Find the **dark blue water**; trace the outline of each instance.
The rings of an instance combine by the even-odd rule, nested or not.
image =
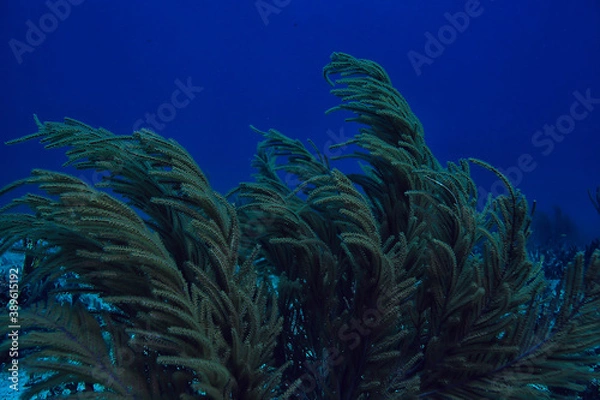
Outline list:
[[[531,200],[536,199],[540,210],[550,211],[557,205],[579,228],[568,231],[568,239],[583,241],[600,234],[600,217],[588,199],[587,190],[600,186],[600,5],[595,1],[436,1],[317,1],[277,0],[213,1],[19,0],[0,4],[1,134],[3,141],[35,131],[32,114],[37,113],[42,120],[61,120],[65,115],[121,134],[145,125],[183,144],[207,173],[216,189],[224,192],[251,174],[249,163],[260,137],[247,129],[250,123],[263,130],[275,128],[301,141],[310,138],[321,147],[356,133],[356,126],[343,124],[343,115],[324,116],[324,111],[337,103],[322,76],[322,69],[334,50],[377,61],[385,68],[425,127],[426,139],[440,162],[455,161],[462,157],[477,157],[500,167]],[[45,151],[35,142],[0,148],[1,184],[26,176],[32,167],[56,168],[66,159],[61,151]],[[476,172],[481,193],[502,191],[491,174]],[[84,173],[84,177],[93,182],[92,173]]]

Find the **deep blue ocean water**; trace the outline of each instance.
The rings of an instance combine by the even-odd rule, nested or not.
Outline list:
[[[208,175],[214,188],[224,192],[251,176],[250,161],[260,137],[249,129],[250,123],[263,131],[272,127],[303,141],[310,138],[321,148],[354,134],[358,126],[343,123],[344,114],[324,115],[324,111],[338,103],[321,73],[332,52],[344,52],[381,63],[424,125],[427,142],[441,163],[475,156],[503,169],[517,186],[546,213],[558,206],[578,227],[565,234],[565,240],[584,242],[600,235],[600,217],[588,199],[587,191],[600,185],[600,5],[594,0],[570,2],[553,0],[367,1],[328,1],[270,0],[218,1],[14,0],[0,3],[1,137],[3,141],[34,132],[33,113],[43,120],[61,120],[65,115],[122,134],[143,126],[182,143]],[[61,150],[47,151],[34,142],[12,146],[0,145],[1,185],[26,176],[32,168],[58,168],[66,159]],[[495,177],[474,167],[480,193],[499,192]],[[87,172],[78,174],[93,183],[95,176]]]

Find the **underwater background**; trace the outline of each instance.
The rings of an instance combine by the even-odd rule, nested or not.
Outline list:
[[[297,140],[311,139],[322,148],[353,136],[357,126],[341,127],[345,114],[326,115],[322,112],[336,104],[321,73],[332,51],[341,51],[381,63],[423,124],[427,143],[441,163],[475,156],[500,168],[540,211],[556,219],[568,220],[557,232],[562,240],[582,245],[598,235],[600,219],[586,193],[600,185],[600,5],[592,0],[568,2],[554,0],[544,1],[328,1],[267,0],[261,1],[165,1],[25,0],[1,3],[0,42],[2,140],[6,141],[35,131],[34,112],[43,120],[59,120],[67,116],[123,134],[144,126],[182,143],[208,175],[212,186],[223,193],[251,175],[250,161],[260,138],[247,127],[251,124],[262,130],[275,128]],[[1,185],[26,176],[33,167],[56,168],[66,160],[61,152],[46,151],[35,142],[13,146],[0,145]],[[480,193],[502,193],[502,189],[490,173],[474,169]],[[91,172],[76,172],[92,183],[97,179]]]
[[[64,389],[72,394],[117,393],[119,387],[136,398],[372,398],[366,393],[393,394],[395,398],[529,398],[531,392],[550,398],[600,399],[600,5],[591,0],[572,2],[479,0],[429,2],[255,0],[238,2],[45,0],[0,3],[1,187],[28,176],[35,167],[66,172],[90,184],[110,181],[108,192],[130,199],[135,212],[39,171],[29,183],[0,194],[0,208],[25,192],[64,190],[54,205],[30,195],[15,210],[27,202],[37,217],[0,212],[0,303],[12,305],[7,280],[19,281],[5,271],[21,271],[21,384],[53,395]],[[49,146],[74,148],[93,168],[61,167],[67,158],[61,150],[45,150],[35,139],[6,146],[5,142],[37,131]],[[309,159],[295,140],[333,160],[332,165],[346,173],[358,171],[358,160],[375,167],[369,178],[349,177]],[[83,371],[92,359],[91,377],[61,381],[53,388],[44,362]],[[491,167],[472,161],[471,180],[454,163],[471,156],[498,168],[526,196],[526,202]],[[348,345],[347,322],[359,316],[374,334],[359,329],[360,352]],[[95,357],[78,359],[71,347],[81,336],[90,340],[81,346],[86,350],[102,348],[105,359],[94,364]],[[109,131],[123,136],[146,127],[183,147],[174,149],[148,131],[114,141]],[[355,112],[370,129],[348,146],[362,126],[344,121]],[[6,374],[8,337],[1,328],[0,365]],[[300,386],[310,371],[324,392]],[[208,185],[198,170],[187,170],[186,149],[208,178]],[[289,173],[280,183],[262,161]],[[471,209],[472,181],[478,194],[478,211]],[[391,132],[391,145],[368,141]],[[242,184],[227,198],[218,197],[253,177],[260,183]],[[385,72],[402,96],[388,89]],[[57,356],[43,352],[53,347],[66,350]],[[34,113],[41,120],[66,122],[35,125]],[[376,322],[364,316],[377,305]],[[339,106],[345,111],[328,115],[323,111]],[[481,212],[489,194],[497,199]],[[57,340],[53,330],[69,333]],[[0,390],[0,399],[16,394]]]

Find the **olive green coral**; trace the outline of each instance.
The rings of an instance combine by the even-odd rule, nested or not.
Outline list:
[[[29,389],[28,395],[68,383],[83,384],[76,396],[93,398],[330,399],[369,399],[560,398],[597,377],[592,366],[600,361],[593,350],[600,344],[600,252],[595,252],[587,266],[581,253],[576,256],[558,287],[549,287],[540,264],[529,259],[525,250],[530,220],[526,200],[496,169],[477,159],[441,166],[426,145],[421,124],[382,68],[375,63],[335,52],[323,73],[342,103],[330,111],[349,110],[361,127],[356,137],[333,147],[349,146],[357,151],[336,157],[361,160],[363,172],[347,175],[332,167],[335,161],[274,130],[265,131],[252,165],[257,170],[254,182],[242,183],[226,197],[214,192],[199,167],[181,146],[146,129],[124,137],[68,119],[63,123],[38,123],[38,132],[21,140],[40,138],[47,147],[69,146],[69,165],[104,172],[104,179],[94,187],[70,175],[41,170],[1,190],[1,194],[30,183],[46,193],[15,198],[0,214],[0,253],[26,239],[38,245],[28,250],[38,266],[25,277],[24,287],[42,281],[58,289],[37,291],[23,315],[22,345],[28,350],[22,362],[40,377]],[[485,208],[479,212],[470,163],[497,173],[507,187],[507,195],[488,200]],[[98,296],[108,306],[96,311],[78,303],[82,292]],[[57,292],[72,294],[73,308],[57,300]],[[22,204],[32,209],[30,214],[17,212]]]

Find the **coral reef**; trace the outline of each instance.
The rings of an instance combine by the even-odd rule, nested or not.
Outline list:
[[[550,287],[540,263],[528,259],[526,248],[531,219],[525,198],[494,168],[475,158],[441,166],[426,146],[422,126],[383,69],[375,63],[335,52],[323,73],[342,103],[330,111],[345,110],[355,115],[347,121],[361,124],[360,133],[346,143],[334,144],[357,150],[337,157],[360,160],[363,172],[347,175],[332,166],[335,161],[274,130],[265,131],[254,160],[255,181],[241,184],[226,197],[212,190],[204,174],[183,147],[148,130],[122,136],[69,119],[62,123],[37,121],[38,132],[11,143],[39,138],[47,148],[68,147],[69,166],[103,172],[104,180],[94,187],[69,174],[35,169],[31,176],[0,190],[2,195],[27,184],[43,191],[13,199],[0,213],[0,254],[19,247],[24,240],[31,245],[21,248],[29,261],[21,286],[32,288],[20,312],[20,361],[34,377],[23,398],[62,386],[79,398],[134,399],[420,399],[519,399],[566,398],[586,389],[588,383],[598,377],[596,348],[600,343],[600,250],[586,257],[576,252],[558,283]],[[471,164],[488,169],[506,183],[507,195],[488,199],[485,209],[477,211],[477,190],[470,177]],[[82,300],[85,295],[98,297],[100,305],[92,308]]]

